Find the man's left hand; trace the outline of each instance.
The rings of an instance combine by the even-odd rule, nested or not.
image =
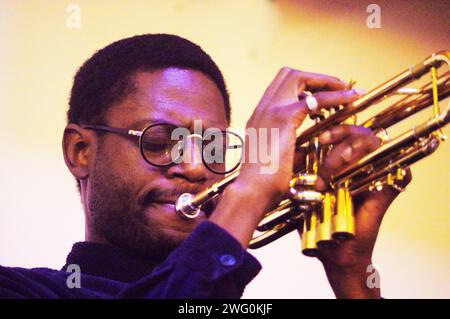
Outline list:
[[[339,243],[337,247],[326,249],[321,249],[318,257],[325,269],[329,281],[337,298],[380,298],[380,288],[372,288],[367,285],[367,277],[372,273],[368,271],[368,266],[372,264],[372,253],[382,220],[389,206],[399,193],[399,191],[387,185],[380,191],[367,191],[353,198],[355,217],[355,239]],[[339,125],[320,135],[320,141],[322,145],[332,144],[333,148],[325,157],[319,171],[320,178],[316,182],[316,189],[322,191],[326,190],[330,177],[348,165],[355,162],[376,149],[380,146],[381,140],[368,129],[360,126],[348,125]],[[401,182],[404,188],[411,180],[411,173],[407,169],[407,174]]]

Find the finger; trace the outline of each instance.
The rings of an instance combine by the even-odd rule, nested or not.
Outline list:
[[[369,135],[373,132],[368,128],[362,126],[352,125],[338,125],[324,132],[319,135],[319,140],[321,144],[335,144],[339,143],[345,139],[346,139],[352,135],[358,136],[363,135]]]
[[[345,90],[343,91],[339,91],[321,92],[313,94],[317,101],[317,105],[316,110],[350,103],[356,100],[362,93],[357,90]],[[289,114],[294,114],[292,112],[299,112],[303,114],[309,114],[310,110],[306,103],[306,99],[301,99],[297,102],[293,103],[289,105],[283,106]]]
[[[381,141],[378,137],[371,135],[370,136],[364,135],[360,135],[356,136],[353,136],[346,139],[339,144],[332,148],[330,152],[326,156],[321,166],[318,171],[320,178],[316,181],[315,188],[321,191],[326,190],[332,176],[349,164],[355,162],[376,149],[381,145]]]
[[[336,77],[331,76],[322,74],[307,72],[302,72],[301,78],[305,84],[305,90],[312,92],[321,91],[325,91],[344,90],[348,89],[349,85],[347,82],[343,81]]]
[[[364,92],[356,90],[346,90],[349,84],[335,77],[326,75],[299,71],[288,67],[285,67],[280,70],[275,78],[266,90],[261,101],[265,101],[257,107],[261,110],[273,105],[277,106],[291,104],[296,101],[305,89],[310,91],[332,91],[337,90],[342,92],[334,95],[325,95],[318,92],[316,98],[324,103],[324,107],[334,106],[349,103],[353,101]]]
[[[268,99],[269,99],[280,86],[285,79],[286,77],[293,69],[288,67],[284,67],[280,69],[275,77],[265,91],[261,99],[261,100]]]
[[[313,97],[315,97],[319,105],[323,107],[333,107],[345,104],[348,104],[354,101],[358,98],[363,95],[365,91],[357,89],[353,89],[349,90],[328,91],[313,93]]]
[[[349,84],[337,78],[332,76],[314,73],[300,71],[286,67],[281,69],[279,73],[268,90],[264,97],[288,97],[293,98],[292,93],[295,93],[295,97],[298,97],[305,90],[312,92],[323,91],[345,90],[349,88]]]
[[[381,144],[381,139],[376,136],[372,135],[354,135],[349,137],[340,143],[333,147],[327,155],[324,160],[324,165],[334,170],[339,170],[343,168],[347,165],[356,161],[360,159],[364,156],[377,149]]]
[[[276,106],[284,103],[289,104],[297,100],[295,93],[296,87],[288,89],[286,87],[286,78],[293,73],[300,71],[288,67],[284,67],[279,70],[277,74],[265,91],[259,103],[250,117],[249,122],[258,122],[263,115],[266,109],[274,105]],[[287,90],[289,94],[280,99],[280,95],[286,94]]]
[[[307,72],[292,69],[286,76],[280,86],[287,87],[291,93],[294,88],[296,91],[296,96],[299,97],[305,90],[310,92],[329,91],[340,91],[349,89],[349,84],[335,77],[327,75]]]

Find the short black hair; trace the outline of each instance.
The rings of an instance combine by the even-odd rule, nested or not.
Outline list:
[[[178,67],[196,70],[204,73],[216,84],[223,97],[227,120],[229,124],[231,115],[229,96],[222,73],[210,56],[199,46],[188,40],[175,35],[165,34],[144,34],[122,39],[111,44],[98,51],[82,65],[76,74],[71,92],[67,117],[68,123],[83,124],[98,124],[104,121],[103,117],[107,109],[112,105],[120,101],[133,91],[133,75],[139,71],[155,70],[170,67]]]

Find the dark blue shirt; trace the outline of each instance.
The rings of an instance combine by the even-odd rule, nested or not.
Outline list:
[[[139,257],[126,250],[110,246],[87,242],[75,243],[67,258],[66,265],[60,270],[41,268],[26,269],[0,266],[0,298],[238,298],[242,296],[245,287],[257,274],[261,268],[259,262],[242,247],[228,232],[211,222],[206,221],[201,223],[185,241],[169,255],[165,261],[158,265],[152,260]],[[80,288],[69,288],[68,279],[73,273],[66,270],[71,263],[80,266]]]

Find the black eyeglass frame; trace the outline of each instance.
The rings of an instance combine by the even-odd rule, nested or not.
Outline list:
[[[80,125],[83,129],[87,129],[117,134],[130,137],[137,138],[139,144],[140,152],[145,161],[151,165],[157,167],[167,167],[176,164],[174,160],[167,164],[161,164],[151,163],[145,155],[143,147],[142,138],[147,130],[153,127],[161,125],[176,127],[172,124],[161,122],[157,122],[159,123],[154,123],[147,126],[142,131],[130,129],[112,127],[103,125],[98,125],[84,124]],[[219,174],[223,175],[231,173],[239,167],[242,159],[242,151],[239,162],[230,169],[223,172],[220,172],[213,169],[206,162],[204,158],[203,150],[203,146],[204,136],[202,139],[202,161],[206,168],[215,174]],[[243,138],[236,133],[230,131],[226,131],[226,133],[230,133],[235,136],[241,141],[241,145],[234,145],[229,148],[242,148],[244,144]],[[223,130],[220,131],[224,132]]]

